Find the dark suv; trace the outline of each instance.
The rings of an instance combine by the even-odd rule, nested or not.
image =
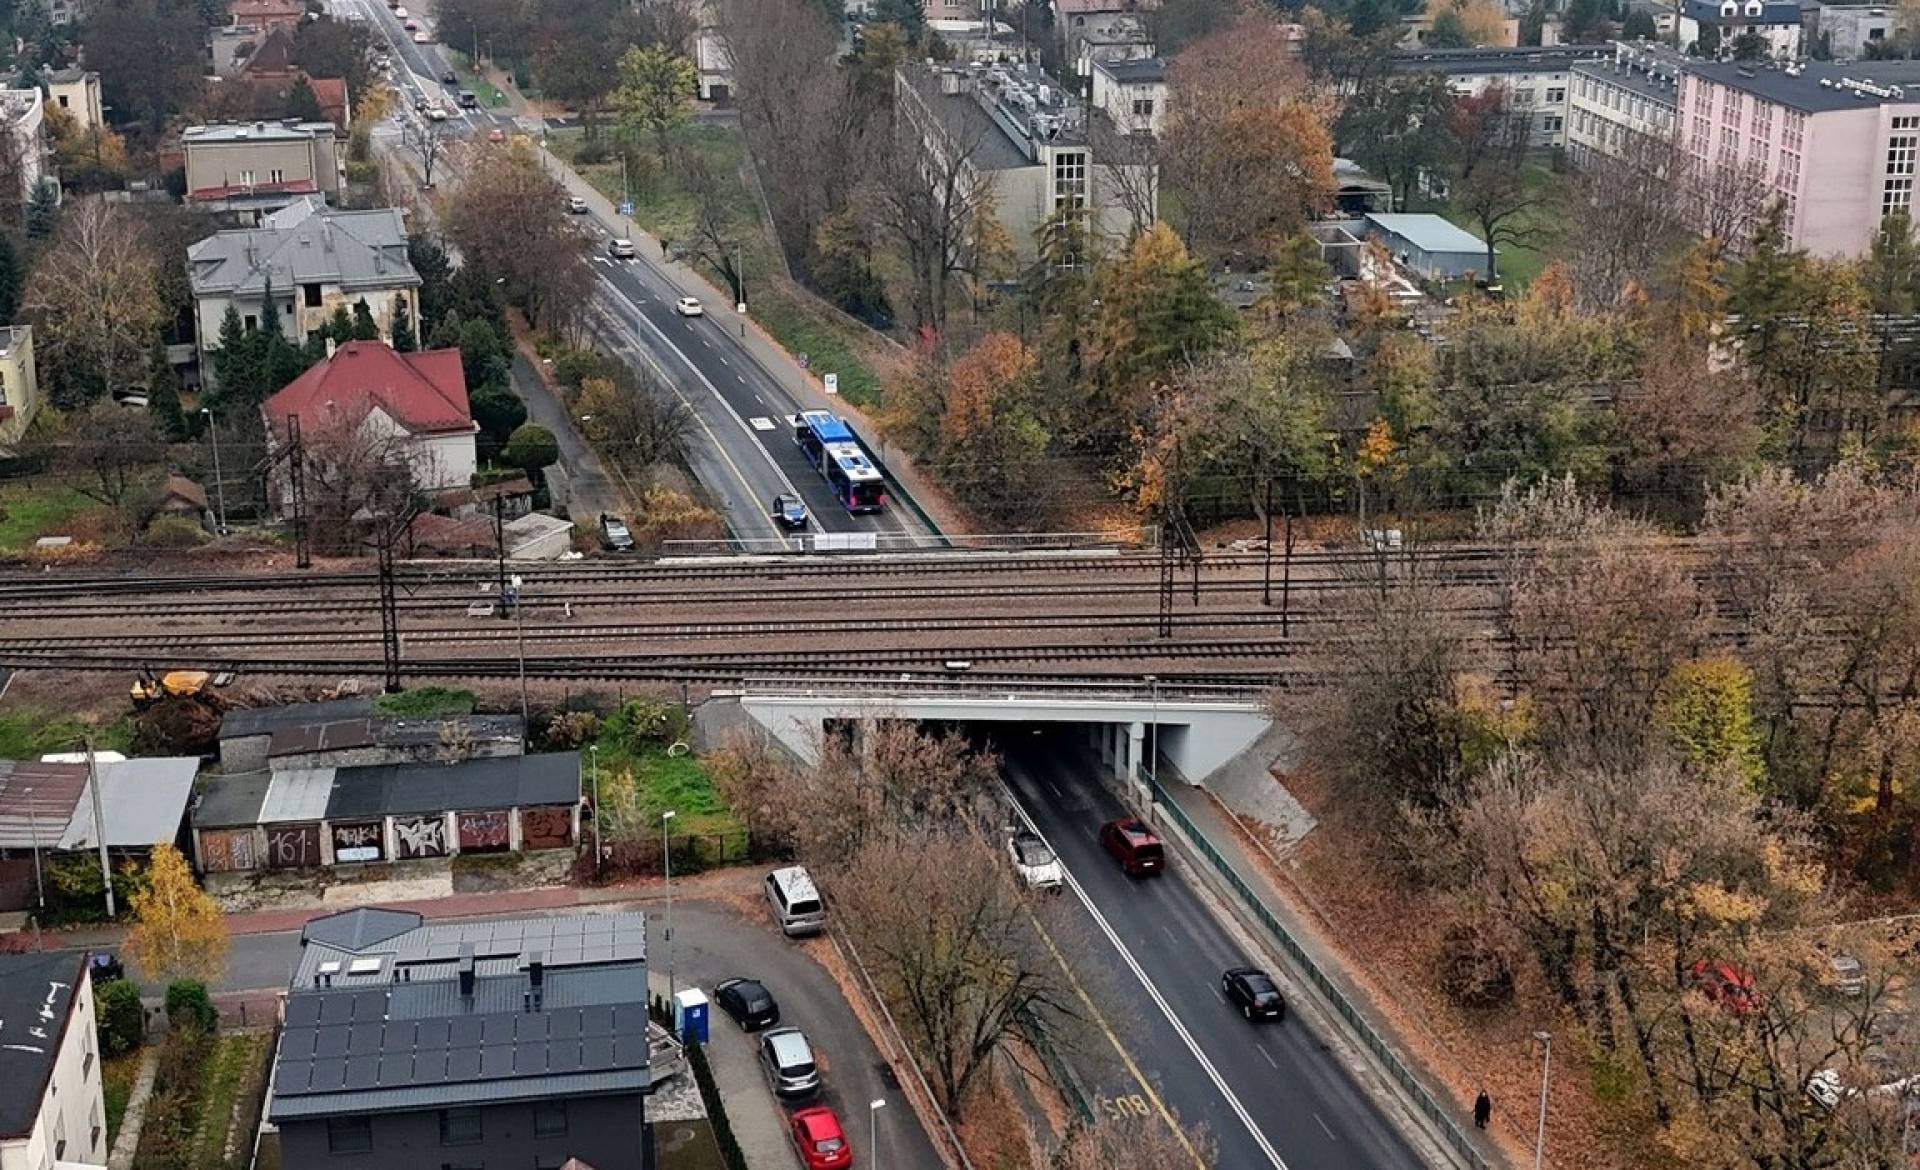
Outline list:
[[[1161,872],[1165,864],[1164,849],[1161,842],[1148,826],[1139,819],[1129,817],[1106,823],[1101,829],[1100,838],[1103,848],[1118,860],[1128,876],[1139,877]]]
[[[1240,967],[1226,970],[1222,976],[1222,990],[1229,1002],[1240,1010],[1248,1021],[1266,1020],[1283,1021],[1286,1013],[1286,1004],[1278,988],[1265,972],[1253,967]]]

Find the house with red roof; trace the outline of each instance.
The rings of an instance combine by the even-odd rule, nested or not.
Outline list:
[[[232,24],[257,28],[267,32],[281,27],[290,30],[297,27],[305,17],[305,5],[302,0],[231,0],[228,6]]]
[[[469,488],[476,465],[476,425],[472,418],[459,349],[444,349],[400,354],[381,341],[354,341],[344,344],[262,404],[268,433],[277,446],[287,441],[289,419],[296,419],[303,444],[337,442],[348,436],[369,442],[393,442],[405,451],[416,484],[428,493]]]

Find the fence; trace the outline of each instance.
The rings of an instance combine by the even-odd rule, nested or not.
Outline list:
[[[1489,1170],[1489,1164],[1458,1126],[1452,1111],[1437,1101],[1335,982],[1331,980],[1221,853],[1214,848],[1199,828],[1143,768],[1136,775],[1150,790],[1154,801],[1181,830],[1189,842],[1202,854],[1243,904],[1261,922],[1345,1022],[1351,1034],[1357,1037],[1433,1125],[1443,1141],[1474,1170]]]
[[[850,543],[823,541],[819,533],[782,537],[752,538],[748,537],[668,539],[660,542],[661,558],[708,558],[747,555],[792,555],[826,551],[860,553],[866,552],[991,553],[1002,554],[1060,552],[1107,553],[1154,547],[1157,532],[1151,529],[1133,528],[1101,532],[1075,532],[976,534],[867,533],[866,540]]]

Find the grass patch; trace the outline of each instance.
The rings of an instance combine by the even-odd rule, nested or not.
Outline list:
[[[759,261],[773,262],[760,230],[759,204],[740,177],[745,160],[745,141],[736,127],[695,122],[678,128],[671,136],[673,147],[690,149],[702,157],[726,192],[726,201],[740,221],[751,228],[746,240],[749,271],[762,268]],[[641,229],[668,240],[688,240],[693,234],[695,203],[674,181],[672,166],[662,165],[649,183],[638,175],[629,175],[634,211],[632,218]],[[603,162],[575,166],[585,178],[617,205],[623,196],[621,165],[616,155]],[[583,128],[569,128],[549,132],[547,142],[552,153],[572,163],[585,141]],[[610,144],[614,130],[603,127],[600,132]]]
[[[474,70],[469,55],[449,47],[447,54],[459,79],[460,88],[474,92],[481,105],[486,108],[499,108],[508,105],[507,95],[486,78]]]
[[[107,1148],[110,1150],[119,1132],[145,1052],[143,1048],[119,1056],[106,1058],[102,1062],[102,1073]]]
[[[374,700],[372,708],[375,715],[419,719],[443,719],[465,716],[473,713],[476,703],[475,695],[469,691],[430,686],[381,695]]]
[[[206,1077],[198,1127],[195,1132],[192,1166],[205,1170],[229,1167],[225,1154],[230,1138],[237,1147],[235,1165],[243,1168],[251,1159],[252,1133],[234,1134],[236,1104],[247,1094],[263,1093],[271,1035],[262,1031],[222,1035],[218,1037]]]
[[[130,753],[134,729],[131,715],[123,715],[103,724],[69,714],[58,714],[30,706],[18,706],[0,713],[0,759],[37,760],[41,755],[82,749],[87,735],[93,734],[96,750]]]
[[[1506,225],[1522,232],[1529,241],[1525,244],[1502,244],[1496,265],[1503,286],[1511,292],[1522,291],[1550,263],[1561,256],[1565,223],[1566,184],[1563,177],[1538,163],[1526,165],[1524,173],[1531,185],[1546,198],[1543,202],[1512,217]],[[1482,236],[1472,218],[1452,205],[1432,208],[1477,238]]]
[[[0,485],[0,552],[27,549],[41,536],[66,534],[61,529],[76,515],[96,506],[95,502],[68,487],[45,481],[35,483],[16,483]]]
[[[655,819],[669,809],[675,813],[675,835],[737,831],[744,827],[715,789],[703,761],[692,755],[669,757],[663,750],[634,755],[602,747],[599,763],[602,798],[605,802],[631,797],[645,816]]]
[[[750,313],[789,353],[808,355],[808,369],[816,377],[832,371],[839,376],[839,393],[848,401],[863,408],[877,403],[881,397],[881,382],[871,367],[858,355],[850,336],[854,327],[824,319],[796,296],[765,282],[756,290],[749,289]]]

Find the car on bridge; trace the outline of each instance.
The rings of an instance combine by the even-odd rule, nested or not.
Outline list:
[[[771,516],[776,522],[789,531],[797,531],[807,529],[809,522],[809,514],[805,504],[798,497],[783,495],[776,495],[772,501]]]
[[[1237,1008],[1249,1022],[1263,1020],[1284,1021],[1286,1013],[1286,1003],[1277,986],[1265,971],[1251,967],[1235,967],[1222,973],[1222,991],[1229,1003]]]
[[[1128,817],[1108,822],[1101,827],[1100,838],[1103,848],[1119,862],[1129,877],[1142,877],[1161,872],[1165,865],[1164,847],[1158,838],[1146,824],[1137,818]]]

